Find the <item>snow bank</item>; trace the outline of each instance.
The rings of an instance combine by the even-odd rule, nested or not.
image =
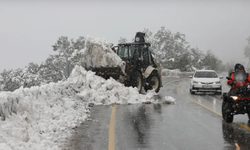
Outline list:
[[[140,103],[149,101],[154,102],[153,97],[154,93],[150,92],[146,95],[139,94],[137,88],[127,87],[111,79],[107,80],[95,75],[92,71],[86,71],[83,67],[76,66],[72,72],[71,76],[65,82],[52,83],[39,87],[21,88],[13,92],[1,92],[0,95],[0,134],[0,149],[31,150],[37,149],[44,150],[56,150],[63,149],[63,144],[67,143],[67,137],[70,137],[71,130],[76,127],[86,119],[89,112],[88,104],[91,103],[108,105],[112,103],[119,103],[123,104],[134,103]]]
[[[169,96],[165,96],[162,102],[162,103],[169,104],[175,104],[175,99],[173,97]]]
[[[125,63],[111,48],[112,44],[103,39],[88,37],[85,42],[85,47],[81,52],[81,62],[80,62],[83,67],[88,69],[91,67],[115,67],[119,66],[122,70],[124,73],[125,69]]]

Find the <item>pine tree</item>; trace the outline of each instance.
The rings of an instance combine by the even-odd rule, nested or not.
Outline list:
[[[66,74],[64,75],[67,79],[68,78],[73,67],[72,67],[73,65],[69,59],[71,58],[73,53],[74,53],[74,48],[78,48],[82,46],[78,43],[76,42],[75,44],[73,40],[69,41],[68,37],[61,36],[58,40],[54,45],[52,45],[54,51],[56,51],[60,54],[56,55],[55,56],[57,57],[53,57],[55,62],[55,63],[59,64],[57,66],[59,70],[64,70],[62,71]]]

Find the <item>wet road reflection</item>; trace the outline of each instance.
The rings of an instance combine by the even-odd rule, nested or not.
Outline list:
[[[152,120],[151,121],[150,116],[147,112],[146,105],[141,105],[138,109],[138,110],[136,114],[132,114],[129,118],[130,118],[135,132],[137,135],[136,139],[139,144],[142,145],[146,145],[149,132]]]
[[[226,142],[230,144],[229,146],[225,147],[228,150],[249,150],[250,148],[250,143],[249,145],[250,139],[250,132],[245,129],[235,124],[231,124],[227,123],[224,121],[222,121],[222,131],[223,137]]]
[[[160,114],[162,114],[162,104],[153,104],[154,111]]]
[[[214,98],[213,101],[213,110],[216,111],[216,107],[217,101],[216,103],[216,98]]]
[[[191,95],[189,92],[189,82],[182,82],[178,89],[184,92],[182,94],[175,93],[177,84],[176,81],[182,81],[182,79],[170,79],[170,84],[163,87],[160,95],[157,95],[156,99],[158,100],[170,95],[176,100],[176,104],[145,104],[123,105],[117,105],[115,123],[115,149],[120,150],[202,150],[250,150],[250,130],[239,125],[239,123],[249,127],[250,124],[247,124],[247,115],[239,115],[235,116],[234,122],[229,124],[223,121],[222,117],[220,116],[221,110],[221,105],[222,101],[219,95]],[[70,150],[82,149],[87,150],[97,150],[106,149],[108,146],[109,121],[112,107],[108,106],[96,106],[90,111],[92,111],[91,115],[92,119],[76,129],[75,135],[72,138],[72,144],[75,148],[70,148]]]
[[[164,121],[162,114],[163,105],[161,104],[140,104],[138,105],[130,105],[126,107],[120,106],[118,106],[118,110],[116,116],[116,144],[117,142],[116,148],[119,150],[129,150],[146,149],[150,150],[151,149],[155,149],[155,144],[159,141],[155,139],[159,138],[157,137],[162,137],[162,135],[159,136],[159,127]],[[160,149],[162,149],[161,146]]]

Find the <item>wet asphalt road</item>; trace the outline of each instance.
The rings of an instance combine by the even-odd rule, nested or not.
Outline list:
[[[114,130],[115,140],[115,150],[250,150],[250,126],[248,123],[247,115],[236,115],[234,118],[234,122],[230,124],[225,123],[221,116],[221,105],[222,101],[220,95],[206,94],[200,93],[196,95],[191,95],[189,92],[189,78],[164,78],[163,83],[164,87],[160,90],[158,99],[167,96],[171,96],[176,100],[176,104],[148,104],[126,105],[117,105],[115,115],[115,126]],[[91,110],[91,115],[89,119],[78,128],[76,129],[75,133],[71,139],[71,145],[69,149],[82,150],[100,150],[109,149],[110,140],[109,139],[110,118],[113,107],[111,106],[94,106]],[[223,93],[229,90],[225,83],[227,79],[223,78]]]

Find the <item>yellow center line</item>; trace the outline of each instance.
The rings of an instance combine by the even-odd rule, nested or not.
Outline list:
[[[183,90],[180,90],[181,94],[183,94]]]
[[[227,81],[225,81],[224,83],[223,81],[223,85],[227,87],[228,85],[227,86]]]
[[[247,129],[250,130],[250,127],[247,126],[243,124],[239,123],[237,123],[238,125]]]
[[[203,107],[204,108],[205,108],[210,111],[220,116],[223,116],[219,113],[218,113],[215,111],[209,108],[204,105],[203,105],[195,100],[189,97],[188,97],[190,100],[199,105]],[[249,130],[250,130],[250,127],[249,127],[245,125],[240,123],[236,123],[236,124]]]
[[[220,116],[223,116],[219,113],[218,113],[215,111],[209,108],[204,105],[203,105],[195,100],[189,97],[188,97],[190,100],[199,105],[214,113]]]
[[[109,150],[115,150],[115,119],[116,105],[113,105],[113,106],[110,119],[109,135]]]

